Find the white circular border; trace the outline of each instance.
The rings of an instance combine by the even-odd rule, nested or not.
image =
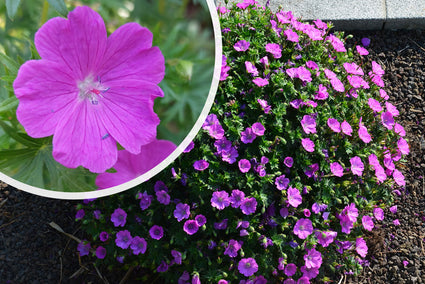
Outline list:
[[[221,71],[222,57],[222,51],[221,30],[216,7],[213,0],[206,0],[209,9],[214,31],[215,49],[215,60],[213,78],[207,99],[201,113],[192,129],[180,145],[164,160],[148,172],[130,181],[117,186],[111,187],[106,189],[84,192],[65,192],[48,190],[32,186],[16,180],[0,172],[0,180],[18,189],[40,196],[52,198],[72,200],[79,200],[97,198],[119,193],[134,187],[148,180],[163,170],[177,158],[195,137],[205,120],[213,104],[218,86]]]

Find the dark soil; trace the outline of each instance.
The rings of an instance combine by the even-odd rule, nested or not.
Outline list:
[[[390,102],[397,106],[401,113],[398,122],[404,126],[406,130],[411,152],[407,159],[407,166],[404,170],[407,183],[406,188],[401,190],[401,196],[395,195],[398,211],[395,215],[387,211],[385,220],[369,239],[369,264],[360,276],[343,275],[335,279],[335,283],[425,283],[425,126],[425,31],[365,31],[351,33],[355,37],[347,41],[348,45],[359,44],[362,37],[369,37],[372,43],[368,49],[370,53],[366,58],[379,62],[385,69],[386,89],[390,97]],[[80,260],[76,251],[77,242],[49,226],[49,222],[55,222],[66,232],[83,240],[84,234],[78,229],[79,224],[74,221],[76,201],[55,200],[36,196],[15,189],[3,184],[0,188],[0,283],[103,283],[102,277],[107,279],[109,283],[120,283],[126,272],[111,273],[104,267],[95,268],[89,259]],[[400,226],[393,225],[394,219],[400,219]]]

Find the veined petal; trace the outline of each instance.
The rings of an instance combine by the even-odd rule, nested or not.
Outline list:
[[[58,17],[51,19],[42,26],[35,35],[35,45],[42,59],[46,59],[66,65],[71,70],[76,80],[84,80],[89,74],[94,73],[102,62],[105,51],[107,39],[106,29],[103,20],[100,15],[90,8],[86,6],[76,8],[68,14],[68,20]]]
[[[102,95],[103,97],[99,103],[103,112],[101,116],[101,120],[107,131],[118,143],[131,153],[136,154],[140,153],[140,147],[153,141],[156,137],[156,129],[160,121],[153,109],[154,99],[159,96],[163,96],[163,92],[157,85],[137,80],[119,80],[119,81],[104,82],[110,89]]]
[[[107,47],[100,75],[103,80],[117,79],[121,78],[126,79],[136,79],[158,84],[163,79],[165,72],[165,61],[163,56],[158,47],[151,47],[152,43],[152,33],[146,28],[142,27],[136,23],[128,23],[119,28],[109,36],[107,43]]]
[[[68,115],[64,116],[59,122],[53,137],[53,157],[59,162],[65,166],[71,168],[75,168],[81,165],[93,172],[97,173],[101,173],[112,167],[115,163],[117,159],[117,152],[116,141],[107,131],[101,120],[102,113],[100,108],[93,107],[88,100],[84,100],[67,107],[65,110]]]
[[[31,137],[38,138],[53,135],[58,122],[65,113],[65,109],[67,105],[75,101],[78,95],[78,89],[76,84],[73,80],[70,72],[57,63],[46,60],[31,60],[22,65],[15,80],[13,85],[15,94],[19,101],[17,112],[18,121],[23,125],[26,131]]]
[[[165,140],[155,140],[147,145],[142,146],[139,154],[135,155],[125,150],[118,151],[118,159],[116,164],[114,165],[115,173],[103,173],[97,176],[96,180],[96,184],[99,188],[103,189],[121,184],[131,180],[149,171],[170,155],[177,147],[172,142]]]

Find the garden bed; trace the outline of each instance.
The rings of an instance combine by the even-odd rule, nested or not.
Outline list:
[[[370,53],[366,58],[376,61],[385,67],[386,89],[390,97],[389,101],[399,108],[401,124],[405,127],[410,147],[407,166],[403,172],[407,181],[406,189],[400,191],[400,197],[395,193],[395,204],[399,205],[396,215],[386,211],[386,217],[380,229],[374,230],[368,241],[369,249],[368,260],[370,264],[356,279],[348,275],[338,275],[333,279],[337,282],[370,283],[425,283],[425,277],[425,186],[424,182],[425,176],[425,96],[423,92],[425,81],[425,31],[369,31],[367,32],[352,32],[354,38],[347,41],[347,46],[359,44],[361,38],[366,37],[371,38],[371,44],[368,48]],[[109,283],[117,283],[124,278],[125,272],[111,273],[104,267],[95,268],[88,257],[79,259],[75,241],[53,229],[48,223],[55,222],[65,231],[83,240],[84,236],[78,229],[79,223],[74,222],[77,202],[47,199],[22,192],[10,187],[1,186],[0,193],[0,278],[4,283],[79,283],[86,282],[102,283],[101,277],[107,279]],[[142,271],[134,270],[127,283],[136,278]],[[393,224],[394,219],[401,221],[399,226]]]

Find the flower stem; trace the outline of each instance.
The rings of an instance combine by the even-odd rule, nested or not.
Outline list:
[[[40,22],[40,26],[41,26],[47,21],[49,6],[49,4],[47,0],[45,0],[43,4],[41,17]]]

